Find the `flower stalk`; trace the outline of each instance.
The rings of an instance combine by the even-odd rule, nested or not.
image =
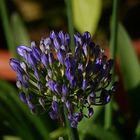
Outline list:
[[[71,51],[74,52],[74,37],[73,39],[74,29],[73,18],[72,5],[72,0],[65,0],[67,13],[68,23],[68,29],[70,36],[71,40],[70,45]]]
[[[77,128],[72,128],[70,122],[67,117],[68,113],[67,112],[66,106],[64,104],[64,124],[67,130],[69,140],[79,140],[79,136],[77,130]]]
[[[112,15],[111,30],[111,38],[110,47],[111,57],[114,61],[116,57],[117,45],[117,38],[118,22],[118,0],[113,0],[113,6]],[[111,128],[112,120],[112,102],[110,102],[105,108],[105,122],[104,127],[107,129]],[[116,81],[115,80],[115,71],[114,66],[113,64],[112,71],[112,82]]]

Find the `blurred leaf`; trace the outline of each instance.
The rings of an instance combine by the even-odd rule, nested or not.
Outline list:
[[[19,136],[20,136],[25,139],[34,140],[34,139],[31,133],[27,124],[23,121],[24,119],[21,115],[17,110],[18,108],[13,104],[15,103],[10,103],[9,100],[5,100],[2,96],[6,93],[1,92],[0,97],[0,103],[1,103],[3,107],[1,108],[0,109],[1,116],[3,116],[4,122],[5,120],[8,124],[8,126],[11,130],[15,134]],[[15,110],[13,113],[13,108],[16,109],[16,113]],[[24,128],[24,132],[23,130]]]
[[[67,133],[65,128],[63,127],[64,128],[61,127],[57,129],[50,133],[50,137],[53,139],[56,139],[60,137],[61,135],[61,137],[66,135]]]
[[[139,121],[136,128],[135,132],[136,136],[136,140],[140,139],[140,119]]]
[[[137,54],[135,52],[133,47],[134,47],[131,43],[130,39],[127,33],[124,28],[121,24],[119,24],[118,35],[118,53],[120,61],[120,68],[122,73],[122,77],[124,82],[124,85],[127,91],[127,97],[130,109],[133,117],[134,117],[134,121],[137,122],[140,116],[140,107],[139,109],[140,103],[140,83],[140,66],[138,61]]]
[[[106,140],[104,139],[109,140],[121,140],[121,139],[114,131],[110,131],[103,128],[102,126],[93,124],[92,123],[88,124],[90,123],[85,123],[84,125],[84,123],[79,126],[83,128],[81,134],[80,132],[80,136],[82,136],[81,140],[83,140],[86,135],[90,135],[94,137],[95,138],[99,139],[100,140]]]
[[[22,132],[23,132],[26,137],[26,135],[28,136],[25,132],[27,129],[29,134],[29,136],[31,132],[33,136],[40,134],[44,140],[49,139],[50,139],[48,130],[43,121],[43,120],[40,119],[39,116],[35,115],[32,115],[29,111],[29,110],[20,100],[17,93],[16,89],[11,85],[7,82],[3,80],[0,80],[0,87],[1,91],[0,98],[7,106],[14,115],[12,117],[12,114],[8,115],[7,118],[9,115],[9,120],[14,118],[19,124],[21,123]],[[36,134],[32,131],[31,124],[35,126],[34,127],[36,130],[37,134]],[[19,120],[23,121],[21,122],[17,121]],[[29,123],[26,122],[30,121],[29,122]],[[13,118],[10,118],[11,117]]]
[[[13,14],[12,15],[11,20],[13,29],[14,37],[14,38],[16,45],[17,46],[22,44],[23,45],[29,46],[30,44],[30,40],[29,36],[27,32],[27,30],[22,20],[18,14],[19,13],[15,13]]]
[[[73,11],[74,23],[77,30],[82,33],[85,31],[89,31],[92,34],[94,34],[97,28],[99,20],[101,15],[102,7],[102,0],[74,0],[72,1],[73,5]]]
[[[91,126],[91,124],[95,123],[98,118],[99,115],[103,109],[103,107],[99,106],[101,107],[97,106],[94,106],[94,113],[93,117],[89,118],[91,119],[85,118],[78,124],[78,130],[80,138],[81,139],[83,139],[85,134],[89,133],[87,131],[89,130],[84,128],[86,127],[84,126]],[[86,113],[84,109],[84,114],[87,114],[87,111]]]
[[[120,66],[122,73],[124,82],[126,90],[129,90],[134,88],[138,86],[140,82],[140,67],[137,56],[134,50],[133,46],[127,33],[123,26],[120,24],[119,23],[118,32],[118,53],[120,61],[121,68]]]
[[[1,20],[3,25],[5,36],[6,41],[8,46],[9,51],[11,51],[16,57],[16,52],[15,49],[16,51],[15,47],[15,43],[13,37],[13,33],[11,29],[11,25],[10,24],[8,15],[6,6],[5,1],[6,0],[0,0],[0,15],[2,20]]]
[[[21,138],[13,136],[5,136],[4,135],[3,140],[21,140]]]

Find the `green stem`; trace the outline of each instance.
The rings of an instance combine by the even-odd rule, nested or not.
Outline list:
[[[136,136],[136,140],[140,139],[140,119],[139,121],[135,131]]]
[[[64,112],[65,124],[68,134],[68,136],[69,140],[79,140],[79,136],[76,128],[72,128],[69,120],[68,119],[68,115],[67,110],[64,104]]]
[[[8,15],[6,7],[5,0],[0,0],[0,14],[2,21],[3,26],[5,34],[8,47],[8,48],[12,54],[16,56],[15,45],[12,32],[8,17]]]
[[[110,43],[111,57],[113,59],[115,59],[117,48],[117,39],[118,25],[118,1],[120,0],[113,0],[113,8],[112,17],[111,32],[111,45]]]
[[[113,4],[112,15],[111,30],[111,38],[110,47],[111,57],[114,61],[115,60],[117,48],[117,39],[118,23],[118,0],[113,0]],[[106,130],[107,129],[111,128],[112,120],[112,102],[110,102],[107,106],[106,104],[105,111],[105,122],[104,126]],[[114,81],[114,76],[115,78],[114,72],[115,74],[114,66],[113,66],[112,71],[112,75],[113,79],[112,80],[112,84]]]
[[[105,108],[105,121],[104,128],[107,129],[111,128],[112,120],[112,102],[111,102],[107,104]]]
[[[74,30],[73,21],[72,6],[72,0],[65,0],[67,13],[68,23],[68,28],[71,40],[70,45],[70,47],[73,54],[74,52],[74,36],[73,38],[74,34]]]

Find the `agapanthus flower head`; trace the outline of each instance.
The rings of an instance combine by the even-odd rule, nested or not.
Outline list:
[[[52,31],[49,37],[44,38],[40,41],[40,45],[38,46],[33,42],[31,43],[31,47],[23,46],[17,47],[17,53],[22,57],[21,61],[14,58],[10,58],[10,65],[16,73],[17,77],[17,86],[19,89],[19,96],[22,102],[28,105],[32,112],[36,112],[36,108],[39,106],[45,111],[47,111],[52,119],[57,119],[63,116],[62,107],[63,109],[64,105],[67,110],[68,116],[72,127],[77,127],[78,122],[80,122],[84,116],[90,117],[94,114],[93,105],[103,105],[107,104],[110,100],[112,95],[116,90],[116,83],[112,84],[111,89],[107,88],[111,81],[111,70],[113,63],[113,59],[107,59],[107,56],[104,55],[104,50],[98,45],[91,41],[91,36],[89,32],[84,32],[83,35],[76,33],[74,36],[75,47],[75,51],[73,53],[69,47],[70,41],[69,34],[62,32],[64,31],[56,32]],[[87,115],[82,111],[87,108]]]

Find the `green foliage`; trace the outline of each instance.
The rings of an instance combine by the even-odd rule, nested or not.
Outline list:
[[[21,140],[21,138],[13,136],[4,136],[3,140]]]
[[[12,13],[11,21],[12,25],[11,23],[12,26],[15,44],[15,46],[24,45],[29,46],[31,41],[30,40],[29,36],[27,32],[27,30],[21,18],[18,14],[19,13],[14,13],[13,15]]]
[[[0,115],[1,124],[6,125],[6,128],[9,128],[12,133],[11,132],[11,136],[10,136],[6,136],[6,134],[3,136],[4,140],[11,140],[15,138],[16,139],[31,140],[39,140],[37,139],[45,140],[49,140],[58,138],[60,136],[65,136],[66,134],[65,129],[59,128],[51,132],[50,133],[49,127],[53,128],[53,126],[51,126],[49,121],[46,116],[45,119],[40,117],[39,113],[35,115],[31,113],[26,105],[22,103],[20,99],[19,98],[17,91],[12,85],[7,82],[3,80],[0,80],[0,90],[1,88],[0,95],[0,106],[2,106],[0,109],[1,117]],[[8,127],[5,123],[3,122],[7,122],[8,123]],[[13,135],[18,136],[16,137],[12,136]]]
[[[140,67],[137,56],[135,52],[131,42],[128,34],[124,28],[121,24],[119,24],[118,31],[118,56],[120,61],[118,62],[120,62],[120,66],[123,77],[124,83],[126,90],[130,90],[137,87],[140,83]]]
[[[140,119],[139,121],[136,128],[135,132],[136,136],[136,140],[139,140],[140,138]]]
[[[0,97],[1,104],[3,105],[3,108],[0,108],[0,112],[2,112],[4,120],[8,122],[11,129],[15,134],[20,136],[24,139],[28,139],[32,140],[36,139],[36,135],[34,134],[34,130],[32,130],[32,126],[34,126],[34,128],[38,133],[36,134],[41,136],[44,140],[50,137],[49,134],[48,130],[44,122],[39,117],[39,116],[31,114],[29,111],[29,110],[19,99],[17,92],[12,85],[11,85],[5,81],[4,80],[0,80],[0,86],[1,90]]]
[[[74,24],[77,30],[82,33],[85,31],[89,31],[91,34],[95,34],[101,14],[102,8],[102,0],[81,0],[83,1],[79,0],[75,0],[71,1],[73,2],[73,12]]]
[[[80,139],[82,140],[86,140],[86,137],[89,135],[93,137],[94,138],[101,140],[108,139],[117,140],[121,140],[121,139],[118,134],[114,131],[110,130],[107,130],[102,127],[102,125],[98,124],[97,125],[95,121],[94,120],[93,122],[94,118],[93,116],[93,120],[91,119],[84,119],[79,125],[79,127],[80,131],[79,129]]]
[[[14,40],[13,36],[10,23],[9,20],[9,18],[7,10],[5,3],[5,0],[0,0],[0,17],[1,17],[4,30],[6,41],[9,51],[15,55],[16,57],[15,46]]]
[[[125,29],[122,25],[123,24],[119,24],[118,33],[118,54],[120,62],[120,68],[123,76],[123,80],[125,88],[128,94],[126,99],[128,99],[129,105],[133,114],[133,116],[136,124],[137,122],[138,124],[135,132],[136,134],[138,140],[139,138],[140,132],[139,130],[140,126],[138,122],[138,121],[140,117],[140,108],[139,110],[140,102],[140,82],[140,67],[139,62],[137,56],[137,55],[134,50],[133,46],[128,34]]]

